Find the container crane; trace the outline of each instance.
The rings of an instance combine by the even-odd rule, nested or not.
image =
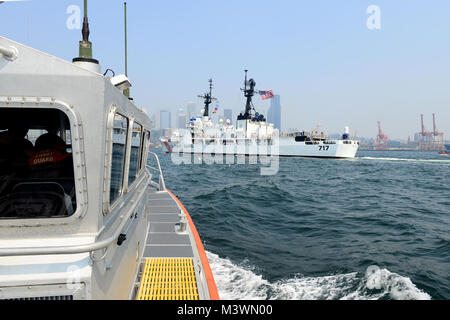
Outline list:
[[[381,125],[380,121],[378,121],[378,134],[376,138],[376,150],[387,150],[388,140],[388,136],[382,132]]]

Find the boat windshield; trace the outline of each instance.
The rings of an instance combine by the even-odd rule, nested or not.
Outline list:
[[[70,124],[68,117],[62,111],[55,109],[31,108],[0,108],[0,219],[21,219],[67,217],[73,214],[76,209],[76,202]]]

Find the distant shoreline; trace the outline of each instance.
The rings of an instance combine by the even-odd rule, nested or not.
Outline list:
[[[392,151],[406,151],[423,152],[439,152],[439,150],[421,150],[409,148],[390,148],[383,150],[379,150],[367,148],[361,147],[357,150],[360,151],[375,151],[380,152],[387,151],[391,152]]]

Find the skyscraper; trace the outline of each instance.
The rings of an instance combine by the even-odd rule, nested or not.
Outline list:
[[[172,115],[170,111],[166,110],[161,110],[159,113],[159,128],[161,131],[161,136],[166,136],[168,135],[170,130],[169,130],[172,126]]]
[[[223,112],[224,114],[224,116],[225,122],[228,118],[232,124],[233,122],[232,113],[232,109],[224,109]]]
[[[280,95],[275,95],[271,100],[270,107],[268,111],[267,119],[269,123],[273,123],[275,128],[277,128],[281,133],[281,112]]]
[[[171,112],[167,110],[161,110],[160,113],[160,129],[167,129],[171,128]]]
[[[195,103],[191,102],[190,101],[187,105],[186,112],[187,117],[189,117],[189,119],[194,117],[197,116],[197,107]]]
[[[177,124],[177,128],[184,129],[186,128],[186,114],[182,108],[178,108],[180,109],[177,109],[177,120],[176,118]]]
[[[165,137],[169,136],[170,132],[171,124],[171,112],[167,110],[161,110],[160,113],[160,136],[162,137],[167,136]]]

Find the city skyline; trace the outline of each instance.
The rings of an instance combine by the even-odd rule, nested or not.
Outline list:
[[[201,103],[195,96],[206,89],[206,79],[214,78],[213,94],[220,99],[221,107],[231,109],[236,114],[243,110],[245,103],[241,90],[243,86],[243,70],[248,69],[259,90],[271,90],[283,97],[282,123],[284,128],[313,128],[319,122],[330,132],[340,132],[347,125],[352,133],[367,137],[376,137],[378,120],[382,122],[384,131],[393,139],[405,139],[420,131],[420,114],[424,114],[427,131],[432,129],[431,113],[436,113],[437,128],[446,134],[447,140],[450,133],[450,96],[447,88],[450,83],[450,43],[444,41],[450,33],[450,25],[446,16],[450,3],[441,0],[431,5],[422,1],[367,1],[363,0],[310,2],[286,1],[275,3],[267,0],[242,2],[236,0],[212,3],[205,0],[190,2],[170,0],[165,2],[147,1],[128,1],[128,74],[132,84],[131,95],[138,106],[145,108],[150,113],[156,113],[161,109],[174,109],[192,100],[200,107]],[[0,25],[4,36],[69,61],[77,55],[78,42],[81,38],[81,29],[67,27],[70,16],[69,6],[82,6],[82,1],[32,1],[6,2],[0,5]],[[88,7],[93,56],[100,61],[103,71],[110,67],[118,74],[123,73],[123,1],[109,1],[107,6],[98,1],[89,1]],[[372,5],[378,6],[381,13],[380,28],[369,28],[370,13],[366,10]],[[213,27],[206,27],[201,17],[207,16],[215,11]],[[255,108],[263,113],[267,110],[267,104],[255,98]],[[264,34],[269,41],[258,41],[258,34]],[[204,38],[209,39],[209,50],[205,50]]]
[[[175,113],[176,121],[174,125],[172,125],[170,129],[186,129],[186,123],[193,116],[189,116],[189,110],[194,110],[199,109],[195,116],[200,116],[202,110],[197,107],[196,103],[189,102],[186,107],[174,107],[173,110],[169,108],[159,110],[155,113],[150,113],[150,117],[152,118],[153,128],[160,130],[170,128],[160,128],[160,118],[156,118],[157,114],[166,113],[171,117],[172,112]],[[389,137],[388,140],[389,144],[394,143],[413,143],[418,144],[419,140],[420,132],[415,132],[400,138],[394,137],[395,138]],[[213,121],[217,123],[220,119],[226,120],[227,119],[231,119],[231,123],[234,124],[235,120],[233,116],[234,113],[232,109],[224,108],[214,115],[209,114]],[[270,99],[270,105],[263,114],[267,117],[267,121],[272,122],[270,118],[275,116],[271,115],[271,107],[273,103],[277,108],[277,110],[280,114],[275,117],[281,118],[281,110],[280,97],[279,95],[275,95],[275,99]],[[338,138],[343,134],[339,131],[330,131],[323,127],[320,122],[319,122],[307,129],[308,130],[314,129],[318,126],[330,135],[331,137]],[[352,136],[362,139],[365,144],[374,144],[375,146],[376,135],[372,136],[366,136],[360,135],[357,131]],[[284,128],[286,127],[281,127],[281,123],[277,126],[277,121],[273,121],[275,127],[281,128],[281,132],[288,133],[299,132],[305,130],[304,128],[294,127]],[[433,132],[432,126],[430,126],[429,131],[427,126],[425,126],[425,132]],[[444,140],[448,142],[448,138]]]
[[[149,114],[152,119],[153,127],[158,130],[173,129],[186,129],[186,122],[193,117],[200,116],[204,108],[199,108],[194,102],[188,102],[186,107],[177,107],[161,109]],[[332,136],[336,138],[341,136],[343,132],[337,131],[332,131],[325,129],[319,121],[309,128],[291,127],[281,127],[281,122],[277,122],[281,119],[282,111],[281,113],[280,95],[274,95],[274,99],[270,99],[269,106],[264,107],[262,114],[266,117],[267,121],[273,123],[276,128],[281,129],[280,131],[286,133],[301,132],[299,131],[315,129],[319,127]],[[238,113],[231,109],[223,108],[215,114],[210,113],[210,116],[214,122],[218,123],[219,119],[225,120],[230,117],[233,125],[236,119],[233,118],[233,114]],[[389,143],[404,142],[418,143],[419,141],[420,132],[415,132],[402,137],[389,137]],[[354,137],[362,138],[366,143],[372,139],[375,145],[376,136],[365,136],[357,132],[350,134]],[[172,126],[164,125],[161,128],[161,114],[165,114],[165,118],[164,123],[170,123]],[[433,126],[425,124],[425,132],[433,132]],[[276,109],[277,115],[271,114],[272,105],[274,105]],[[196,110],[198,111],[191,116],[189,110]],[[175,122],[171,122],[172,114],[175,114]],[[274,118],[272,117],[279,118],[274,121],[270,119]],[[232,116],[227,118],[227,114]],[[446,139],[444,140],[448,142],[450,140]]]

